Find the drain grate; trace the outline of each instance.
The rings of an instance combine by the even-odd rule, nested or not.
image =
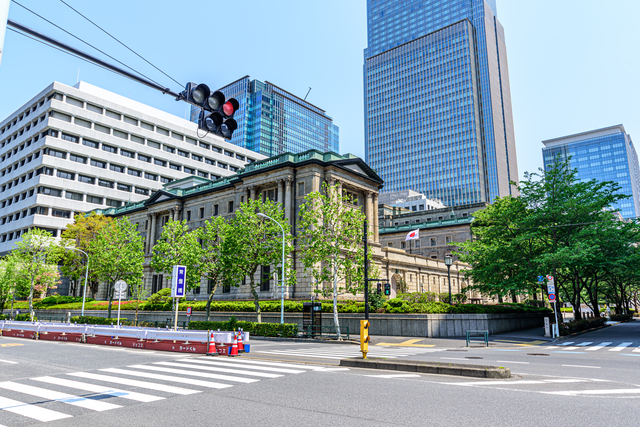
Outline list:
[[[467,356],[464,358],[469,359],[483,359],[483,357],[473,356]]]
[[[549,356],[549,354],[539,353],[529,353],[526,355],[535,356]]]
[[[469,350],[463,349],[447,349],[446,351],[464,352],[466,352]]]

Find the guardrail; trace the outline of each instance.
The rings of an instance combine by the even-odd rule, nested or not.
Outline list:
[[[62,341],[69,341],[94,344],[193,353],[207,353],[211,337],[217,343],[229,344],[233,342],[233,333],[224,331],[215,332],[195,330],[178,330],[156,329],[130,326],[82,325],[67,323],[35,322],[0,321],[0,333],[4,336],[35,339]],[[242,332],[243,343],[249,341],[250,336],[249,332]]]
[[[325,326],[307,325],[302,326],[302,332],[298,332],[304,337],[325,336],[330,338],[337,337],[337,328],[334,326]],[[349,339],[349,326],[339,326],[340,334],[346,336],[346,339]]]

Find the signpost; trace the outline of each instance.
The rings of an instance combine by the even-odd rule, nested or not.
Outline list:
[[[122,280],[118,280],[114,285],[114,291],[116,292],[114,296],[118,298],[118,307],[117,322],[117,326],[119,327],[121,299],[125,297],[125,293],[127,288],[127,284],[126,282]]]
[[[555,285],[555,278],[551,275],[545,276],[538,276],[538,282],[543,282],[546,278],[547,282],[548,298],[550,302],[554,304],[555,322],[553,329],[553,338],[559,337],[559,326],[558,322],[557,301]],[[545,332],[548,334],[547,320],[545,320]]]
[[[174,330],[178,331],[177,330],[178,313],[179,303],[179,298],[185,297],[186,291],[186,266],[178,265],[174,265],[171,278],[172,282],[171,295],[175,300],[176,311],[175,315],[174,324]]]
[[[192,313],[192,307],[188,307],[187,310],[187,323],[188,325],[190,321],[190,317]]]

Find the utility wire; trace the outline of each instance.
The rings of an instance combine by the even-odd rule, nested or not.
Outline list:
[[[21,32],[10,27],[6,28],[18,34],[43,44],[44,45],[60,51],[71,56],[84,61],[88,63],[104,69],[118,75],[123,76],[129,78],[128,76],[118,73],[108,68],[94,62],[81,57],[65,50],[52,45],[29,35]]]
[[[87,17],[63,0],[59,0],[64,4],[78,14],[98,28],[113,39],[143,60],[160,72],[180,86],[183,87],[185,86],[179,82],[172,77],[167,74],[152,63],[143,57],[104,29]]]
[[[87,42],[64,29],[40,15],[26,7],[21,4],[15,0],[11,0],[16,4],[49,23],[59,29],[94,49],[103,54],[127,68],[140,75],[159,86],[164,86],[159,83],[127,65]]]

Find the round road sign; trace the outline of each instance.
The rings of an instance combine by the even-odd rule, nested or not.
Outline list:
[[[551,293],[551,294],[548,295],[549,301],[554,302],[556,299],[556,295]]]
[[[114,287],[115,291],[122,292],[126,291],[127,287],[127,283],[126,282],[122,280],[119,280],[115,282]]]

